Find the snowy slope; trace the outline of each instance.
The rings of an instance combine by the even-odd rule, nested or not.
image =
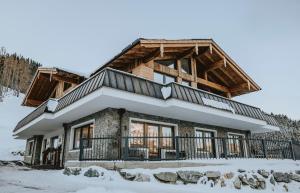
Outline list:
[[[21,93],[19,97],[13,96],[12,92],[8,92],[4,98],[4,102],[0,102],[0,160],[15,160],[22,159],[22,157],[18,156],[14,156],[10,153],[13,151],[24,151],[25,145],[25,141],[23,140],[17,140],[13,138],[12,133],[13,128],[16,126],[17,122],[33,110],[33,108],[32,108],[21,106],[21,103],[24,97],[23,93],[22,95]]]

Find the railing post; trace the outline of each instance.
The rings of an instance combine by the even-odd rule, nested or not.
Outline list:
[[[124,137],[125,139],[125,148],[124,155],[123,159],[126,160],[128,159],[128,147],[129,149],[128,145],[129,145],[128,141],[128,137]]]
[[[175,137],[175,141],[176,155],[176,160],[179,160],[179,136],[177,136]]]
[[[295,157],[293,146],[293,143],[291,139],[289,142],[291,154],[292,159],[295,160],[296,160]]]
[[[83,159],[83,140],[81,137],[80,141],[79,150],[80,148],[79,155],[79,161],[82,161]]]
[[[268,158],[267,157],[266,144],[265,139],[262,139],[261,141],[262,145],[264,158]]]
[[[224,155],[225,159],[229,158],[227,156],[227,149],[226,138],[222,138],[222,140]]]

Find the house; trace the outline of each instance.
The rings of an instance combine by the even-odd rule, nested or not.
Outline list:
[[[260,108],[238,102],[231,98],[260,90],[262,89],[211,39],[166,40],[162,39],[137,39],[109,61],[93,72],[86,80],[81,76],[66,71],[62,72],[56,68],[57,74],[50,70],[39,69],[26,95],[23,105],[38,106],[35,110],[19,122],[13,131],[16,138],[27,140],[25,161],[33,165],[48,164],[59,166],[79,165],[83,162],[95,163],[99,161],[124,160],[181,160],[203,158],[235,158],[239,157],[292,158],[293,152],[289,141],[268,141],[249,138],[252,133],[274,131],[280,130],[278,124],[272,116],[263,112]]]

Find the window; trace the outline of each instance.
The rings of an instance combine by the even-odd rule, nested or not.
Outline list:
[[[230,157],[242,157],[244,155],[243,140],[244,136],[243,135],[235,134],[228,134],[228,153]]]
[[[59,140],[58,136],[54,136],[56,137],[52,137],[51,140],[51,148],[56,148],[54,149],[58,148],[59,144]]]
[[[214,136],[215,138],[215,133],[212,131],[203,130],[197,129],[195,134],[197,138],[196,140],[197,146],[197,154],[198,152],[201,156],[210,157],[215,157],[215,141]]]
[[[187,58],[184,58],[180,60],[181,64],[181,72],[188,73],[186,74],[191,74],[191,60]]]
[[[93,137],[93,133],[94,125],[92,124],[87,124],[89,125],[82,126],[74,129],[74,136],[73,145],[73,149],[79,149],[80,145],[80,139],[91,139]],[[90,148],[92,147],[92,143],[91,140],[83,140],[83,147],[86,148]]]
[[[29,143],[28,141],[28,154],[30,157],[33,153],[34,141],[30,141]]]
[[[71,83],[65,82],[64,81],[64,86],[63,91],[65,91],[71,87],[73,85]]]
[[[191,86],[191,82],[182,80],[181,84],[185,86]]]
[[[155,72],[154,73],[154,81],[162,84],[167,84],[173,82],[175,82],[175,77],[169,76],[161,73]]]
[[[156,60],[155,62],[161,65],[167,66],[168,67],[174,69],[176,68],[176,60]]]
[[[130,133],[130,144],[129,142],[130,147],[143,147],[146,145],[152,152],[157,153],[158,147],[166,147],[170,148],[174,147],[173,141],[174,133],[174,127],[172,126],[142,122],[133,121],[131,122]],[[147,138],[142,138],[142,137],[146,137]],[[146,142],[147,139],[147,144]]]

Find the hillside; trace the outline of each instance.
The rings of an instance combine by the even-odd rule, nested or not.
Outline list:
[[[7,88],[8,91],[5,95],[2,102],[0,102],[0,144],[1,142],[0,149],[0,160],[13,160],[22,159],[22,157],[18,156],[13,156],[10,152],[17,151],[24,151],[25,144],[25,140],[18,140],[14,139],[12,135],[12,131],[15,126],[20,119],[21,119],[33,110],[33,108],[26,107],[22,106],[21,105],[22,99],[23,101],[24,94],[20,94],[19,97],[15,96],[13,91],[8,89]]]
[[[25,93],[37,69],[41,64],[29,58],[26,58],[22,56],[15,53],[12,54],[6,53],[6,51],[4,47],[0,48],[0,102],[7,91],[8,92],[9,92],[8,88],[13,89],[14,94],[17,95],[20,93]]]

